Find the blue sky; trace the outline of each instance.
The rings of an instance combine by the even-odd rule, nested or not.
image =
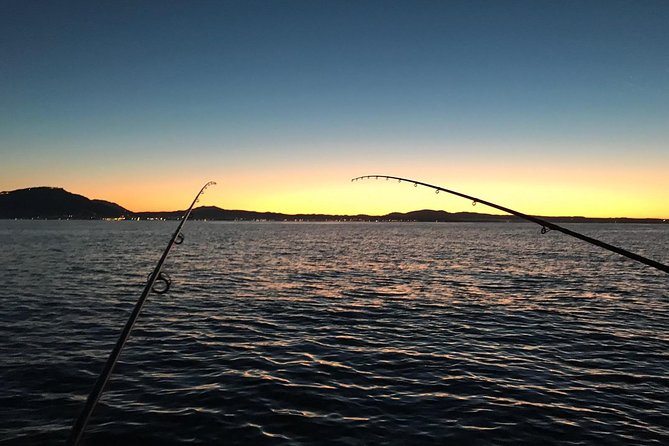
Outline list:
[[[371,167],[402,168],[420,179],[442,181],[436,165],[453,165],[489,179],[496,165],[530,186],[535,169],[580,167],[563,178],[572,183],[583,165],[591,165],[594,177],[632,166],[629,179],[657,176],[659,167],[669,168],[669,3],[663,1],[465,2],[284,2],[48,2],[2,1],[0,5],[0,153],[5,160],[0,168],[0,190],[43,184],[60,185],[93,195],[112,191],[105,175],[123,178],[142,190],[141,169],[152,166],[150,181],[168,183],[155,172],[181,173],[195,184],[198,173],[229,178],[255,174],[259,185],[268,172],[284,169],[299,178],[300,167],[344,175],[366,174]],[[658,179],[638,192],[667,195],[668,183]],[[304,187],[319,189],[313,174],[304,175]],[[560,173],[554,173],[550,180],[559,185]],[[648,213],[664,212],[658,203]],[[250,200],[247,207],[264,203]]]

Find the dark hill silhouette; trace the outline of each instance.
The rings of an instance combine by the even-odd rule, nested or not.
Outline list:
[[[113,218],[166,219],[179,219],[184,214],[183,210],[159,212],[132,212],[114,203],[102,200],[91,200],[83,196],[68,192],[61,188],[47,187],[35,187],[0,193],[0,219],[29,219],[33,218],[44,219],[90,219]],[[223,209],[213,206],[204,206],[193,209],[191,218],[198,220],[251,221],[255,220],[284,221],[404,221],[431,222],[512,222],[521,221],[517,217],[506,215],[498,215],[468,212],[451,213],[441,210],[418,210],[405,213],[395,212],[380,216],[372,216],[364,214],[354,215],[304,214],[287,214],[272,212],[261,212]],[[663,223],[662,219],[602,218],[568,217],[542,217],[553,222],[575,223],[580,222],[618,222]]]
[[[429,222],[477,222],[500,221],[520,221],[517,217],[506,215],[498,215],[477,213],[465,212],[451,213],[441,210],[418,210],[405,213],[394,212],[386,215],[385,218],[391,220]]]
[[[80,195],[68,192],[61,188],[47,187],[33,187],[35,188],[22,189],[6,192],[0,192],[0,218],[62,218],[85,219],[116,218],[131,215],[130,211],[114,203],[102,200],[92,200]]]

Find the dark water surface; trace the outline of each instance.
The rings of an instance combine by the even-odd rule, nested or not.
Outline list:
[[[538,227],[525,224],[394,224],[231,223],[189,222],[184,245],[176,246],[165,268],[174,282],[169,294],[151,296],[84,436],[87,444],[470,444],[669,444],[669,276],[555,232],[540,236]],[[55,444],[63,442],[145,282],[177,223],[173,222],[60,222],[0,221],[0,383],[0,441],[9,444]],[[667,263],[669,259],[669,225],[616,225],[588,224],[569,227]]]

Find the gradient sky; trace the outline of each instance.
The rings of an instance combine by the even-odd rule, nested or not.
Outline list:
[[[669,1],[406,1],[213,1],[85,1],[77,2],[0,0],[0,191],[40,185],[57,186],[93,198],[112,200],[134,211],[184,208],[206,180],[219,182],[205,196],[202,204],[261,211],[344,213],[381,213],[419,209],[472,210],[470,203],[425,189],[385,182],[349,183],[352,177],[371,173],[405,176],[451,188],[533,214],[669,218]]]

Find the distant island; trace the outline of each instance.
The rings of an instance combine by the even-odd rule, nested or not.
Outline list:
[[[61,188],[51,187],[34,187],[10,191],[0,192],[0,219],[74,219],[83,220],[116,219],[165,220],[179,220],[185,211],[181,210],[158,212],[133,212],[115,203],[86,197],[71,193]],[[405,213],[395,212],[379,216],[360,214],[354,215],[304,214],[291,214],[237,210],[228,210],[213,206],[195,207],[190,218],[197,220],[245,221],[393,221],[416,222],[515,222],[523,220],[513,216],[466,212],[451,213],[440,210],[418,210]],[[574,217],[541,217],[554,222],[609,222],[632,223],[668,223],[664,219],[641,218],[591,218],[576,216]]]

